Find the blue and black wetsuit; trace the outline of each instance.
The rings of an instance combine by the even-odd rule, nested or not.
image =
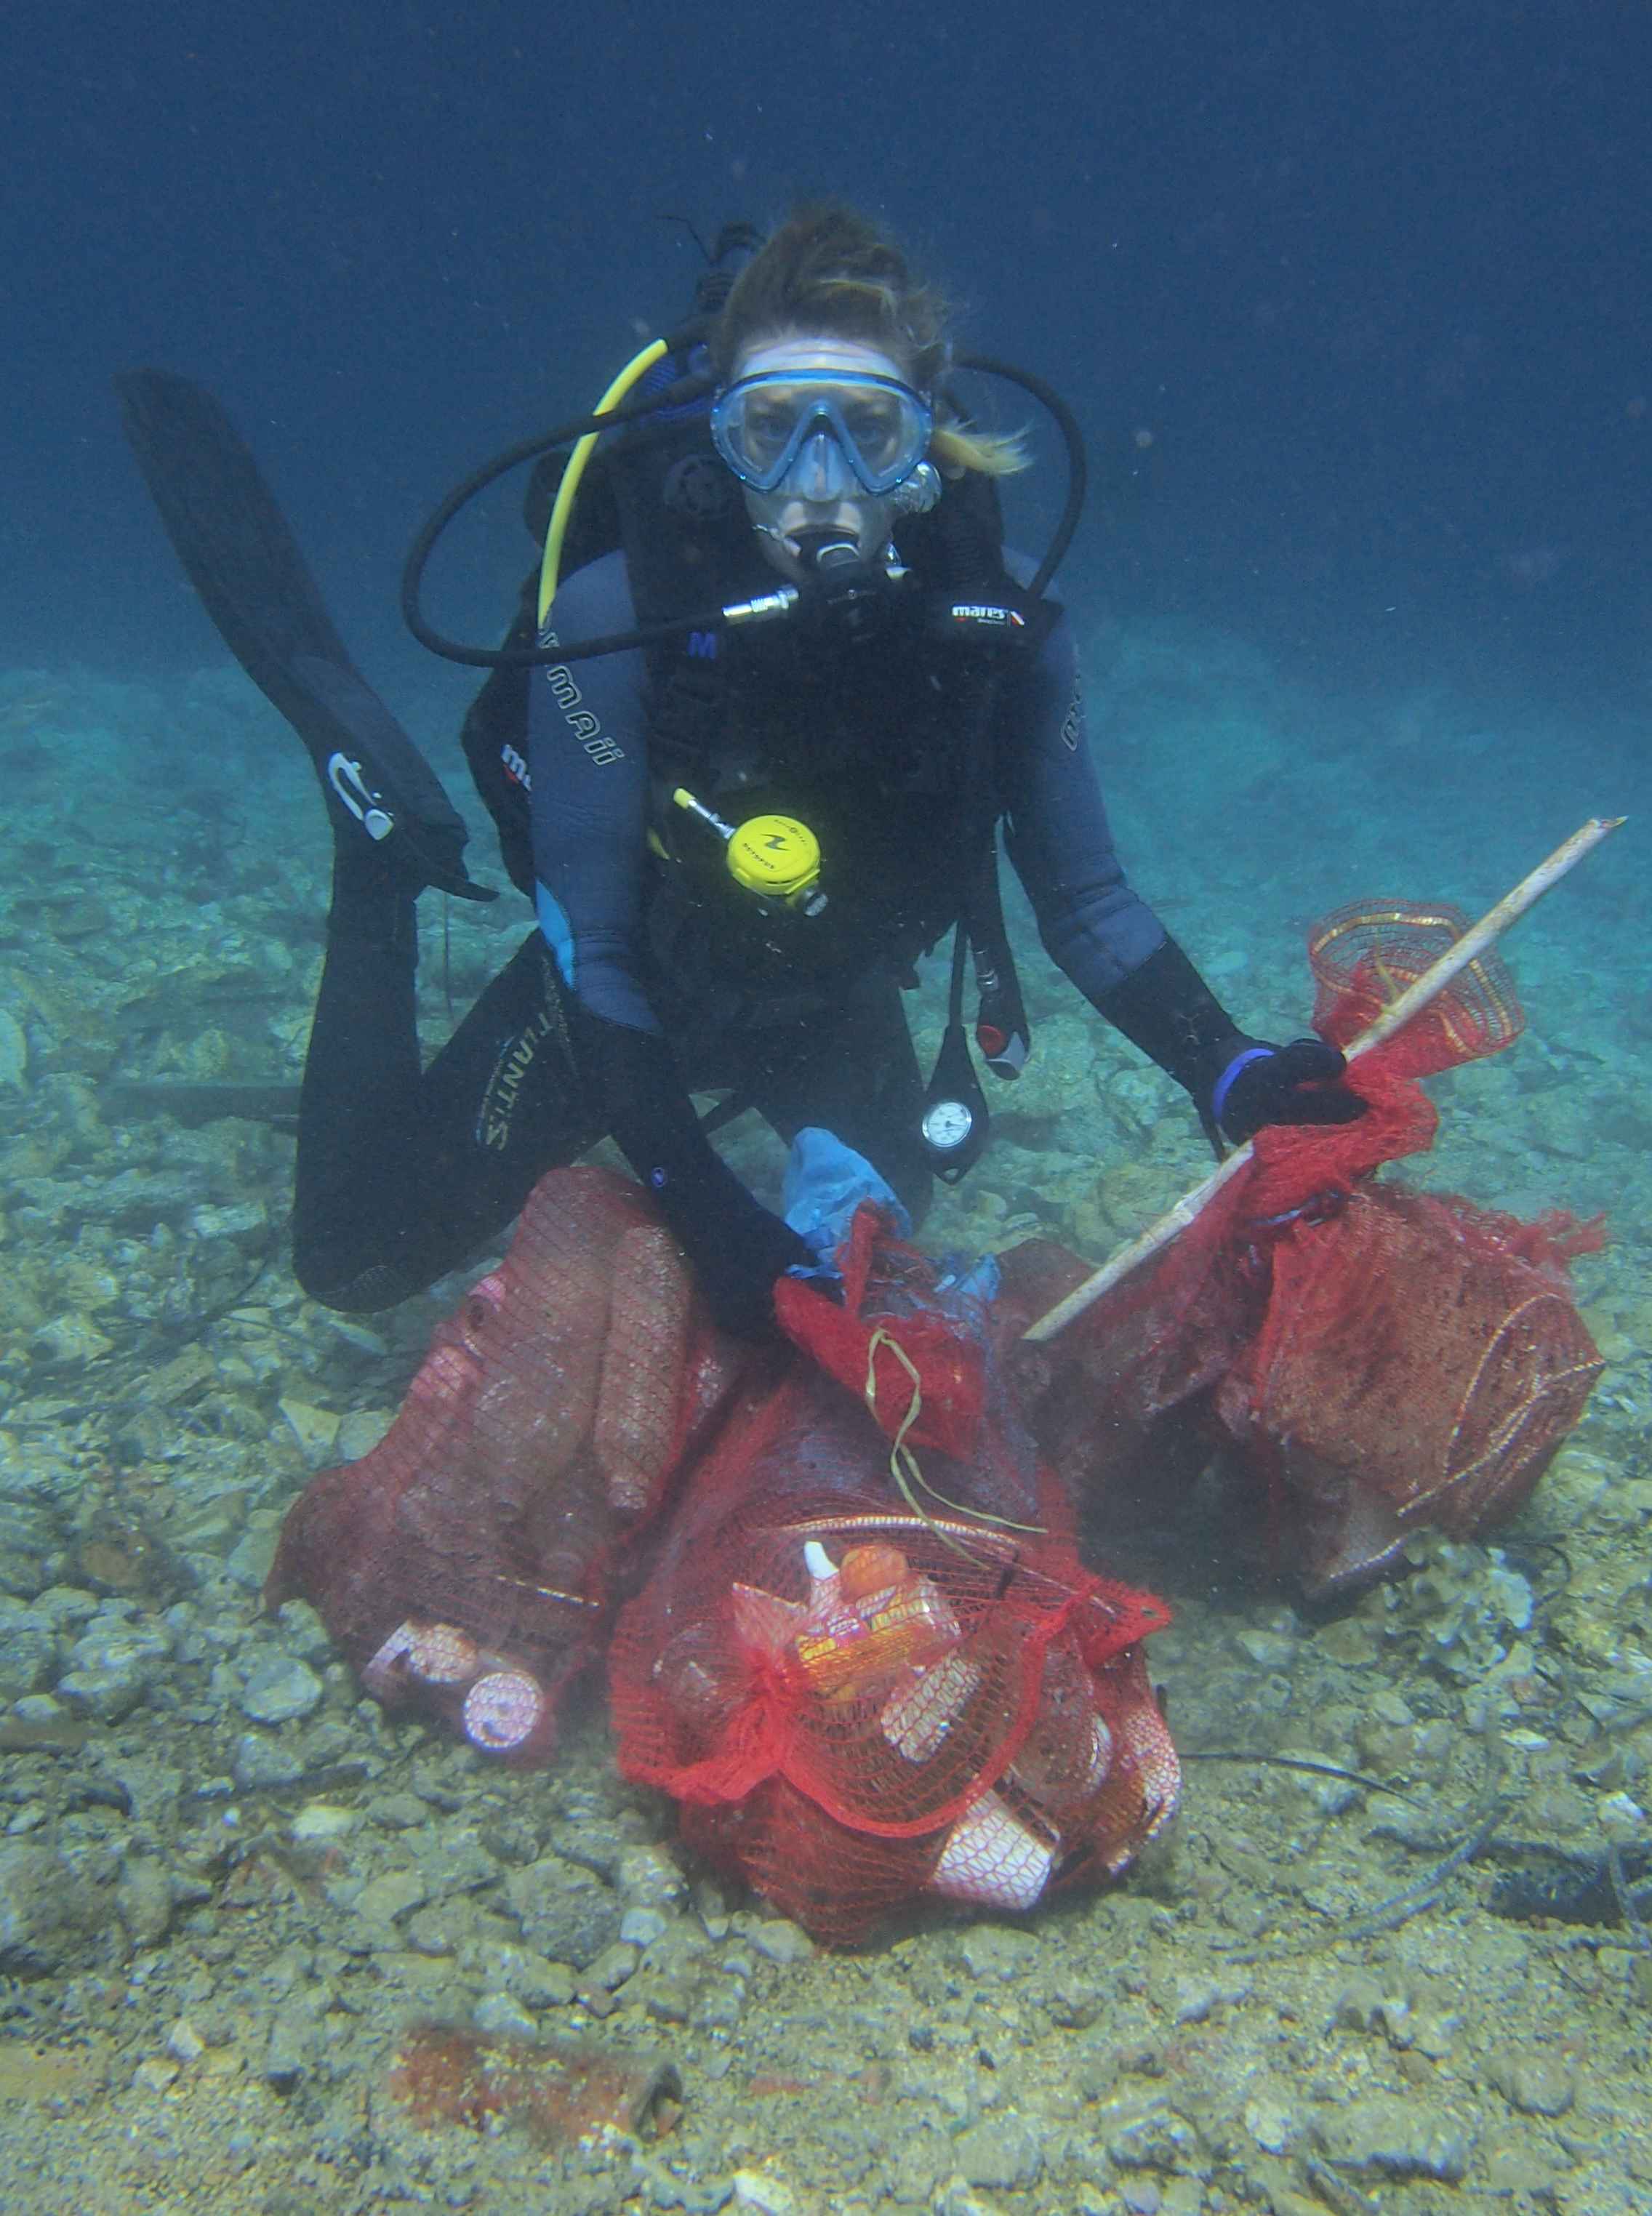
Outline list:
[[[295,1244],[299,1277],[317,1296],[343,1308],[380,1307],[428,1283],[503,1229],[539,1176],[609,1132],[655,1195],[721,1308],[794,1258],[792,1235],[750,1197],[700,1130],[689,1090],[731,1086],[784,1136],[821,1123],[873,1160],[919,1216],[929,1190],[917,1129],[923,1084],[908,1037],[900,987],[915,958],[957,918],[973,828],[959,812],[956,732],[968,717],[944,649],[895,628],[868,647],[783,625],[734,642],[715,728],[686,753],[663,723],[658,675],[638,649],[532,673],[522,777],[530,788],[539,926],[421,1077],[413,1024],[411,913],[392,928],[383,894],[341,880],[305,1084]],[[1074,643],[1064,619],[1003,672],[988,735],[992,808],[1051,955],[1084,995],[1190,1087],[1237,1033],[1123,874],[1084,734]],[[678,781],[733,819],[773,809],[809,822],[823,846],[823,915],[776,918],[729,880],[718,840],[660,799]],[[555,609],[564,637],[629,631],[636,621],[625,557],[615,552],[568,577]],[[1179,1018],[1173,1031],[1155,1012],[1168,995]]]

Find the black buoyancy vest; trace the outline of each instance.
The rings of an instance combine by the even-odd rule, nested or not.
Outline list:
[[[936,597],[1016,598],[1002,562],[1002,519],[993,483],[973,471],[949,483],[935,510],[900,520],[895,543],[912,576],[865,637],[825,647],[803,615],[740,635],[726,628],[687,633],[649,649],[648,742],[656,791],[656,845],[681,866],[658,870],[650,933],[657,954],[672,970],[707,963],[744,977],[825,978],[881,963],[903,969],[937,939],[960,913],[971,867],[1001,811],[990,762],[992,713],[1006,645],[965,639],[935,617]],[[715,453],[704,407],[632,424],[593,458],[581,486],[563,557],[564,576],[617,548],[624,551],[638,626],[670,620],[774,587],[734,478]],[[822,843],[826,908],[818,918],[774,918],[727,878],[716,839],[670,809],[669,791],[679,783],[725,814],[785,813],[806,822]],[[465,749],[513,881],[532,897],[533,877],[526,770],[529,669],[502,668],[492,672],[465,719]],[[536,471],[524,508],[530,532],[542,539],[563,459],[558,454]],[[538,569],[526,582],[510,640],[532,641],[536,627]],[[687,367],[668,360],[650,374],[662,385]]]

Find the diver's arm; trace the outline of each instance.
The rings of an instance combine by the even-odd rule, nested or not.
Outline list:
[[[646,669],[639,649],[533,671],[530,691],[529,750],[537,906],[541,927],[568,991],[579,1073],[622,1151],[689,1255],[719,1322],[747,1331],[773,1320],[768,1291],[786,1266],[811,1258],[798,1236],[750,1195],[706,1141],[645,987],[642,908],[649,793],[644,706]],[[571,576],[558,591],[556,625],[570,640],[632,631],[636,620],[623,557],[615,553]]]
[[[1129,885],[1115,849],[1088,742],[1076,649],[1064,615],[1051,629],[1039,653],[1006,689],[999,757],[1008,851],[1032,904],[1043,943],[1051,957],[1100,1012],[1208,1110],[1214,1087],[1248,1042],[1150,908]]]

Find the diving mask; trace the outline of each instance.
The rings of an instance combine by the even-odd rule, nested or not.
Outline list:
[[[747,487],[817,503],[886,496],[908,479],[923,461],[933,427],[933,409],[920,393],[895,378],[841,368],[774,368],[741,377],[718,394],[711,411],[711,431],[720,456]]]

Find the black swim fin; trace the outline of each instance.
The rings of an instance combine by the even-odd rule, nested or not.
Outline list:
[[[496,896],[469,877],[461,857],[469,833],[427,762],[349,659],[287,524],[230,417],[210,393],[175,373],[141,368],[115,377],[126,434],[181,563],[227,646],[249,675],[301,737],[316,766],[335,825],[348,837],[354,830],[400,857],[422,882],[476,901]]]

